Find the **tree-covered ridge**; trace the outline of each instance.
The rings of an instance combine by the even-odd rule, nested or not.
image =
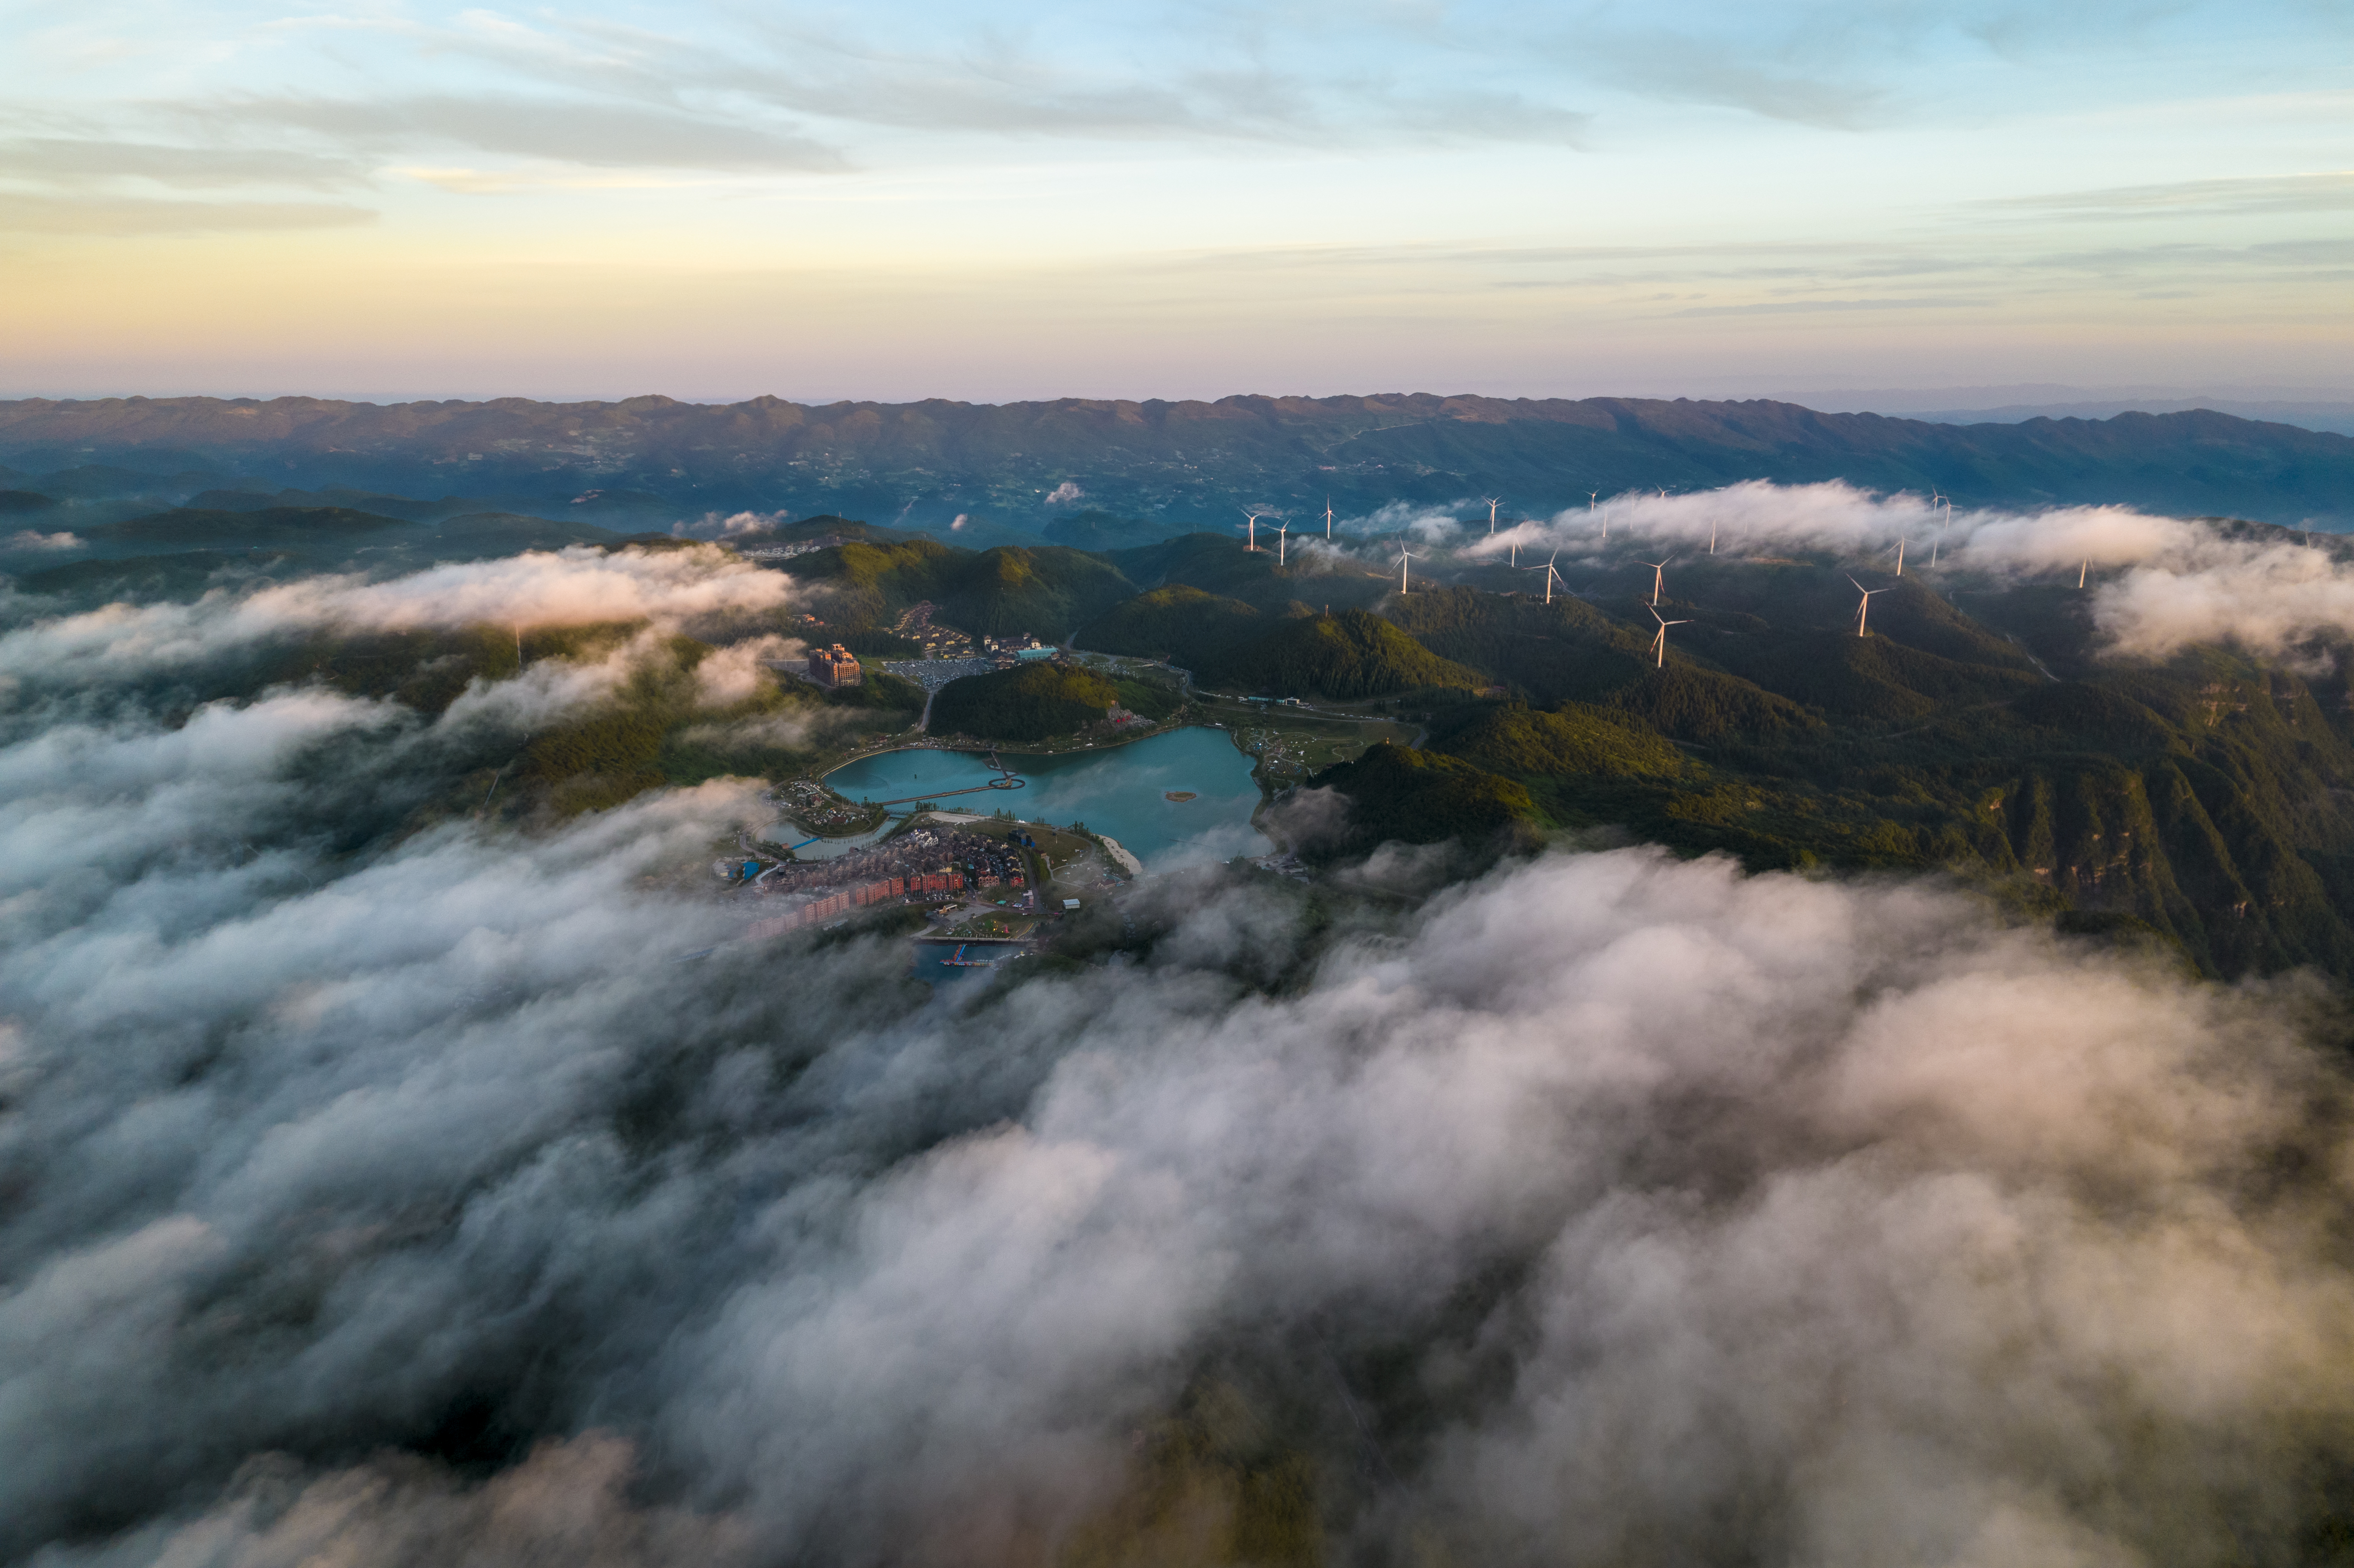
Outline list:
[[[1195,673],[1204,685],[1245,692],[1301,694],[1344,701],[1389,696],[1429,686],[1475,689],[1485,683],[1478,673],[1433,653],[1388,620],[1360,609],[1288,619],[1266,634],[1208,660]]]
[[[1832,567],[1789,562],[1707,567],[1670,580],[1693,598],[1663,601],[1660,613],[1675,620],[1664,670],[1626,652],[1652,618],[1642,599],[1603,597],[1564,607],[1467,592],[1415,594],[1388,612],[1526,698],[1437,711],[1429,747],[1524,786],[1537,817],[1565,827],[1613,825],[1689,852],[1727,850],[1753,865],[1955,869],[2073,919],[2120,917],[2160,931],[2211,973],[2266,972],[2304,963],[2354,976],[2354,712],[2343,674],[2303,675],[2217,649],[2193,650],[2162,665],[2126,665],[2095,657],[2081,593],[1975,584],[1967,602],[2001,618],[2002,631],[1958,608],[1916,575],[1884,584],[1865,637],[1855,635],[1853,587]],[[1361,793],[1396,782],[1387,774],[1334,779]],[[1653,747],[1632,754],[1611,743],[1635,730]],[[1368,820],[1419,821],[1362,800]]]
[[[1079,626],[1135,592],[1133,585],[1103,556],[1059,546],[1002,547],[974,553],[925,539],[896,541],[855,541],[811,553],[790,563],[795,577],[822,587],[817,601],[829,629],[838,633],[865,633],[885,625],[900,612],[926,600],[934,603],[938,620],[975,635],[1029,636],[1059,642]]]
[[[1120,603],[1078,630],[1076,645],[1093,651],[1165,660],[1182,668],[1192,669],[1266,631],[1268,619],[1251,605],[1182,584],[1157,588]]]
[[[1679,641],[1662,668],[1649,650],[1654,625],[1640,603],[1623,605],[1624,620],[1583,600],[1561,595],[1546,605],[1541,599],[1463,588],[1440,588],[1391,597],[1382,612],[1428,649],[1484,675],[1483,683],[1504,684],[1511,694],[1543,705],[1568,700],[1625,710],[1666,735],[1702,742],[1806,727],[1814,722],[1797,704],[1742,677],[1685,655]]]
[[[935,694],[929,732],[1014,742],[1035,742],[1072,733],[1101,719],[1122,699],[1119,688],[1110,678],[1082,666],[1038,662],[951,682]]]
[[[1390,590],[1392,577],[1343,556],[1295,547],[1288,553],[1288,564],[1279,566],[1271,524],[1261,525],[1261,550],[1243,549],[1240,537],[1223,534],[1192,533],[1146,546],[1113,550],[1107,556],[1131,580],[1144,588],[1190,587],[1267,611],[1279,611],[1294,604],[1313,608],[1371,608]]]
[[[1481,705],[1447,715],[1444,729],[1434,728],[1433,747],[1491,772],[1511,776],[1588,775],[1598,777],[1673,779],[1694,772],[1691,758],[1649,726],[1621,712],[1572,702],[1549,712],[1517,705]]]
[[[1337,764],[1312,778],[1310,788],[1334,789],[1350,803],[1343,821],[1312,846],[1323,854],[1362,853],[1387,841],[1427,842],[1458,838],[1481,847],[1501,832],[1534,820],[1539,815],[1525,785],[1450,756],[1383,742],[1371,747],[1355,761]]]

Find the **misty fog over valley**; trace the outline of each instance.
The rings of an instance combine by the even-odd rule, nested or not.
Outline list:
[[[1062,5],[1059,1],[87,4],[0,20],[0,1568],[2354,1568],[2354,5],[2289,0]]]
[[[837,517],[558,535],[422,503],[182,505],[16,542],[5,613],[0,919],[0,1555],[41,1563],[2285,1563],[2334,1561],[2353,1519],[2354,1288],[2345,1241],[2354,847],[2354,563],[2333,535],[2113,507],[1948,507],[1940,495],[1749,482],[1692,494],[1619,493],[1553,513],[1403,504],[1251,525],[1282,546],[1108,520],[1109,549],[965,541]],[[1220,725],[1257,773],[1275,847],[1094,885],[992,975],[950,986],[888,911],[763,937],[774,900],[711,875],[843,758],[909,744],[1118,746],[1094,702],[1154,730]],[[1066,650],[960,708],[886,674],[915,603],[938,625]],[[808,647],[848,640],[870,678],[829,691],[797,674]]]

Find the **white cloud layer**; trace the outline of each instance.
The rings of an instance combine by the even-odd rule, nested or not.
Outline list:
[[[1628,494],[1473,539],[1458,552],[1473,561],[1503,558],[1516,547],[1526,565],[1558,551],[1564,561],[1598,561],[1613,551],[1659,549],[1693,560],[1711,554],[1736,559],[1794,551],[1831,553],[1885,573],[1894,567],[1899,540],[1905,544],[1907,567],[1936,585],[1956,573],[1983,573],[2008,582],[2085,577],[2094,619],[2108,652],[2119,657],[2160,659],[2196,642],[2231,643],[2270,656],[2292,652],[2315,640],[2354,640],[2354,567],[2335,552],[2273,529],[2248,537],[2209,522],[2151,515],[2124,506],[2063,507],[2029,514],[1982,509],[1946,511],[1923,495],[1882,496],[1840,482],[1791,486],[1749,482],[1694,494]]]
[[[359,857],[329,855],[281,816],[321,780],[306,736],[405,744],[372,705],[300,694],[204,713],[183,730],[58,733],[0,751],[6,799],[52,806],[80,779],[112,835],[29,821],[0,964],[9,1207],[0,1234],[1,1549],[18,1556],[102,1508],[121,1534],[52,1546],[47,1563],[501,1561],[1016,1563],[1100,1514],[1152,1424],[1205,1373],[1240,1382],[1321,1464],[1334,1528],[1440,1542],[1459,1561],[1712,1560],[1768,1540],[1791,1563],[2195,1562],[2291,1543],[2319,1506],[2302,1478],[2354,1420],[2354,1289],[2332,1229],[2350,1193],[2340,1072],[2309,1044],[2297,988],[2221,990],[1992,924],[1970,900],[1922,887],[1755,877],[1643,851],[1547,857],[1334,944],[1295,985],[1261,996],[1231,977],[1278,971],[1308,938],[1291,905],[1212,879],[1140,884],[1126,913],[1169,933],[1147,963],[1034,984],[970,1016],[904,989],[905,949],[876,942],[813,954],[723,945],[743,916],[683,877],[756,803],[726,786],[652,798],[535,841],[451,826]],[[470,1410],[515,1444],[483,1477],[403,1457]]]
[[[493,560],[443,565],[401,577],[373,582],[358,577],[313,577],[243,592],[216,591],[192,603],[111,604],[89,612],[31,620],[0,635],[0,677],[44,676],[98,682],[199,661],[267,640],[325,630],[400,631],[483,623],[546,626],[648,620],[670,628],[698,619],[772,609],[785,603],[794,590],[790,578],[714,549],[621,550],[608,554],[578,546],[557,553],[533,552]]]

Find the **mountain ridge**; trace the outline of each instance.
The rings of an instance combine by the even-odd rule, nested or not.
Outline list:
[[[2265,521],[2354,524],[2354,438],[2202,410],[1959,426],[1871,413],[1829,413],[1776,400],[1499,398],[1468,394],[1391,393],[1323,397],[1241,395],[1214,400],[1066,398],[990,405],[949,400],[802,404],[768,396],[733,404],[694,404],[657,396],[569,404],[515,398],[381,405],[333,399],[125,398],[0,400],[0,461],[17,471],[122,467],[217,480],[233,471],[278,487],[350,487],[409,494],[457,488],[569,514],[623,493],[652,513],[830,512],[925,527],[969,515],[1035,532],[1091,508],[1168,529],[1235,525],[1237,497],[1302,522],[1331,505],[1352,516],[1392,503],[1440,508],[1476,494],[1504,493],[1523,515],[1584,503],[1590,491],[1712,487],[1747,479],[1805,483],[1839,479],[1872,490],[1940,489],[1967,506],[2117,503],[2180,514],[2228,511]]]

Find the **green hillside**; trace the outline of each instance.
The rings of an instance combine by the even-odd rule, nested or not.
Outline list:
[[[1344,702],[1388,696],[1423,688],[1451,687],[1470,691],[1486,683],[1477,672],[1437,656],[1389,621],[1362,610],[1289,618],[1263,636],[1237,645],[1208,660],[1194,673],[1202,685],[1235,692],[1310,695]]]
[[[1279,610],[1294,603],[1314,608],[1363,609],[1377,603],[1393,586],[1391,577],[1342,557],[1291,552],[1289,565],[1278,567],[1272,541],[1263,528],[1262,538],[1269,546],[1254,553],[1246,549],[1241,536],[1212,533],[1193,533],[1145,547],[1110,551],[1107,557],[1140,587],[1185,586],[1266,610]]]
[[[1443,727],[1434,729],[1433,747],[1490,772],[1521,777],[1581,775],[1607,778],[1677,779],[1695,771],[1690,757],[1650,727],[1621,712],[1569,703],[1550,713],[1520,705],[1481,705],[1446,715]]]
[[[1541,705],[1567,701],[1619,708],[1676,738],[1711,742],[1806,728],[1816,723],[1797,703],[1688,653],[1680,641],[1662,669],[1649,649],[1655,626],[1640,603],[1628,603],[1617,616],[1583,600],[1556,597],[1550,606],[1536,599],[1463,588],[1442,588],[1394,597],[1384,604],[1383,617],[1412,633],[1426,648],[1480,673],[1479,684],[1498,684]]]
[[[934,695],[929,732],[935,735],[962,735],[983,739],[1034,743],[1072,733],[1105,717],[1108,710],[1120,702],[1121,694],[1112,680],[1083,667],[1039,662],[950,682]]]
[[[1136,590],[1129,579],[1104,557],[1065,547],[1049,546],[1035,548],[1001,547],[985,551],[961,566],[945,587],[939,608],[949,623],[975,635],[1007,636],[1026,633],[1055,643]]]
[[[1076,645],[1088,650],[1165,660],[1189,671],[1267,630],[1267,618],[1249,605],[1182,585],[1161,588],[1123,601],[1078,630]]]
[[[927,540],[886,542],[854,542],[817,551],[792,560],[790,569],[797,579],[822,586],[816,601],[829,629],[836,633],[869,631],[915,603],[938,598],[946,572],[967,553]]]
[[[1311,846],[1325,856],[1365,852],[1385,841],[1432,842],[1457,838],[1479,847],[1503,831],[1538,819],[1539,813],[1525,786],[1452,756],[1380,742],[1355,761],[1337,764],[1310,779],[1309,788],[1331,788],[1349,799],[1350,810],[1340,834]]]
[[[2158,667],[2094,660],[2078,593],[1976,587],[1969,614],[1914,577],[1876,599],[1869,638],[1851,630],[1854,589],[1837,572],[1800,561],[1692,571],[1670,582],[1707,602],[1670,601],[1661,612],[1680,620],[1664,670],[1636,652],[1650,611],[1638,599],[1542,603],[1458,590],[1394,599],[1388,612],[1429,645],[1529,695],[1523,700],[1461,704],[1433,717],[1427,747],[1522,785],[1542,817],[1567,828],[1610,824],[1689,852],[1726,850],[1754,865],[1953,869],[2072,920],[2146,922],[2212,973],[2268,972],[2305,963],[2354,976],[2354,694],[2339,674],[2299,674],[2214,649],[2193,651]],[[1405,822],[1411,837],[1440,836],[1427,820],[1367,800],[1363,820]],[[1396,786],[1389,775],[1334,775],[1333,787],[1363,794]]]
[[[818,609],[832,632],[871,633],[921,601],[936,605],[935,620],[974,635],[1030,635],[1055,642],[1136,591],[1133,585],[1104,557],[1059,546],[1001,547],[974,553],[921,538],[893,541],[854,542],[813,552],[790,562],[793,576],[821,587]]]

